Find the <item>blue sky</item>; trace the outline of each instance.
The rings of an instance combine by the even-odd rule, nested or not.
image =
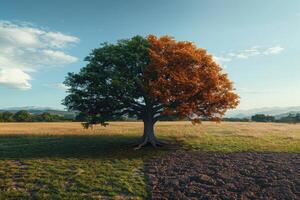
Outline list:
[[[83,60],[93,48],[99,47],[101,42],[114,42],[119,39],[131,37],[138,34],[145,36],[149,34],[174,36],[178,40],[187,40],[195,42],[198,47],[206,48],[223,67],[228,74],[241,98],[240,109],[277,106],[300,106],[300,55],[300,1],[296,0],[283,1],[279,0],[250,0],[246,1],[230,0],[194,0],[184,1],[175,0],[147,1],[140,0],[74,1],[2,0],[0,7],[0,108],[20,106],[47,106],[57,108],[63,108],[61,101],[66,94],[65,89],[61,83],[68,72],[78,72],[85,64]]]

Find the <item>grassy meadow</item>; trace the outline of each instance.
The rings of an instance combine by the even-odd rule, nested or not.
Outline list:
[[[98,126],[93,129],[84,130],[80,123],[0,123],[0,199],[86,199],[142,199],[148,197],[147,176],[144,172],[146,161],[157,156],[163,156],[172,151],[191,150],[231,152],[244,151],[296,152],[300,153],[300,125],[294,124],[266,123],[235,123],[225,122],[218,124],[210,122],[204,122],[199,125],[193,125],[189,122],[158,122],[155,128],[156,134],[159,139],[167,141],[171,144],[162,148],[155,149],[148,147],[136,151],[129,145],[141,137],[143,126],[142,122],[111,122],[109,126],[105,127]]]

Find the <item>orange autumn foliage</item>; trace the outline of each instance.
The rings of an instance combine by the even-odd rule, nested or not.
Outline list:
[[[146,69],[144,74],[146,82],[145,87],[148,94],[156,101],[160,102],[163,106],[163,114],[176,114],[182,117],[188,116],[195,122],[199,122],[201,118],[206,118],[212,120],[219,121],[228,109],[234,108],[238,105],[239,101],[238,95],[234,93],[234,89],[232,83],[222,69],[213,59],[211,55],[207,53],[205,49],[197,48],[193,42],[177,41],[171,37],[165,36],[158,38],[153,35],[149,35],[148,40],[150,44],[150,52],[149,50],[150,63]]]

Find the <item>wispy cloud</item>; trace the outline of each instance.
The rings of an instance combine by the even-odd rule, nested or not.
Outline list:
[[[64,90],[64,91],[70,88],[68,87],[62,83],[52,83],[50,84],[44,84],[45,88],[46,87],[57,89]]]
[[[0,21],[0,53],[1,51],[0,60],[0,85],[4,85],[24,90],[30,89],[31,87],[30,81],[32,72],[38,71],[44,67],[52,67],[61,66],[78,61],[76,57],[69,55],[65,52],[65,48],[70,45],[78,42],[79,38],[59,32],[49,31],[43,28],[36,27],[30,23],[22,22]]]
[[[264,51],[263,53],[266,55],[274,54],[278,54],[282,52],[282,51],[285,49],[280,46],[275,46],[270,48],[269,48]]]
[[[281,93],[281,91],[279,90],[268,89],[264,90],[255,89],[243,88],[237,88],[237,92],[243,94],[263,94],[270,93],[268,94],[273,93]]]
[[[221,56],[220,57],[216,56],[213,57],[214,59],[217,63],[221,63],[230,62],[232,59],[233,58]]]
[[[226,53],[221,54],[223,55],[218,56],[214,56],[215,61],[221,64],[228,62],[230,62],[236,59],[248,59],[252,57],[259,56],[264,56],[280,54],[284,49],[284,48],[279,45],[275,46],[266,48],[258,46],[255,46],[248,49],[238,51],[234,51]]]

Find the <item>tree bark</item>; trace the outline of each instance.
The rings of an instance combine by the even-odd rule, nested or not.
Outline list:
[[[154,133],[154,123],[152,119],[145,119],[144,122],[144,131],[143,135],[142,139],[143,137],[143,142],[147,143],[144,145],[150,144],[155,147],[157,146],[156,143],[156,139]]]
[[[154,125],[156,121],[154,118],[151,114],[152,113],[147,113],[147,115],[143,118],[144,128],[143,136],[141,141],[135,149],[139,149],[144,146],[149,145],[149,144],[153,146],[153,147],[162,146],[164,143],[158,141],[155,136],[154,131]]]

